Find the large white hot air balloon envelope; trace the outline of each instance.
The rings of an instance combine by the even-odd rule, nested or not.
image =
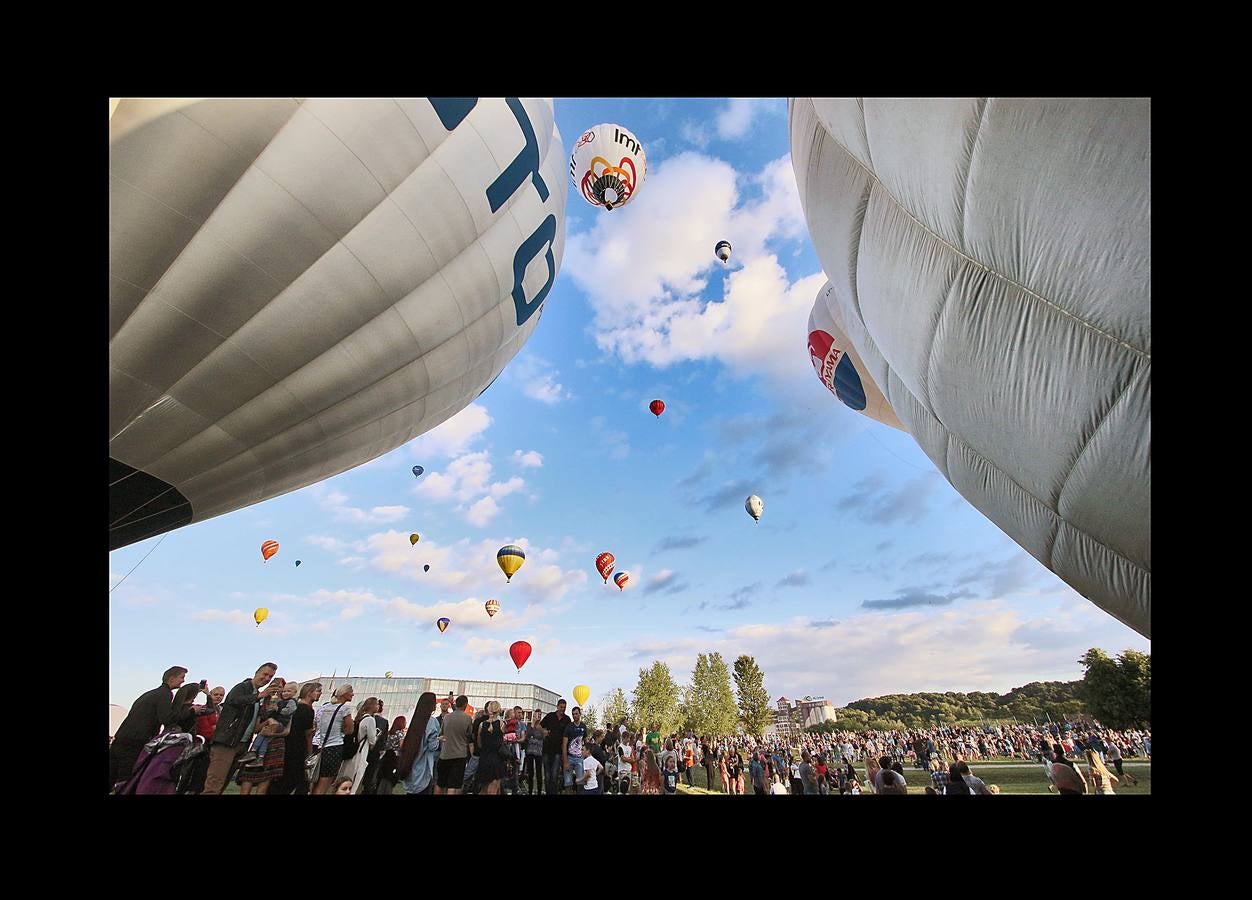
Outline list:
[[[564,150],[549,99],[471,99],[119,101],[110,117],[110,545],[111,549],[303,487],[366,462],[435,427],[468,405],[493,381],[531,335],[560,265],[564,242]]]
[[[1150,548],[1150,108],[1147,100],[794,100],[789,103],[792,161],[811,237],[829,281],[812,314],[832,313],[896,416],[955,488],[994,523],[1080,593],[1145,636],[1150,636],[1151,567]]]

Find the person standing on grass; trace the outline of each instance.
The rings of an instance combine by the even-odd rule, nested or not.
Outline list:
[[[309,787],[305,771],[306,758],[312,753],[312,741],[315,717],[315,705],[320,701],[322,690],[321,683],[309,682],[299,687],[297,707],[292,717],[284,755],[284,769],[282,779],[272,792],[282,794],[309,794]]]
[[[155,738],[162,728],[170,724],[174,713],[172,701],[174,691],[182,687],[188,670],[180,665],[166,669],[159,686],[146,692],[134,701],[127,716],[118,728],[109,751],[109,787],[111,791],[117,782],[130,778],[139,755],[145,744]]]
[[[587,735],[587,725],[581,721],[581,708],[577,706],[572,709],[572,720],[565,728],[562,746],[562,779],[567,771],[571,773],[571,782],[575,787],[582,783],[583,753],[583,745]]]
[[[580,789],[578,792],[584,795],[595,795],[603,793],[603,784],[605,768],[602,763],[595,755],[594,751],[597,746],[596,740],[584,740],[583,745],[583,760],[580,779],[577,783]]]
[[[253,677],[245,679],[231,689],[224,700],[218,723],[215,729],[203,795],[220,795],[229,780],[238,758],[246,752],[259,722],[261,702],[270,698],[278,691],[276,687],[259,691],[271,682],[277,670],[277,663],[267,662],[257,669]]]
[[[526,753],[524,767],[529,796],[544,792],[544,744],[547,733],[540,724],[536,714],[526,731]]]
[[[428,690],[419,697],[412,724],[408,727],[397,755],[396,778],[403,782],[406,794],[432,795],[435,791],[435,767],[441,753],[442,738],[439,718],[434,716],[436,695]]]
[[[314,746],[320,748],[319,759],[317,766],[318,777],[310,793],[323,796],[332,790],[332,785],[336,784],[343,758],[345,735],[355,734],[356,724],[353,720],[351,702],[355,693],[352,684],[345,684],[334,690],[331,701],[323,704],[317,711],[313,736]]]
[[[1124,780],[1128,779],[1131,784],[1137,784],[1137,780],[1133,774],[1126,773],[1123,768],[1123,758],[1121,749],[1116,741],[1110,741],[1107,745],[1107,758],[1114,766],[1116,770],[1118,778]]]
[[[767,791],[766,782],[766,773],[762,758],[762,754],[758,753],[753,755],[749,767],[749,773],[754,795],[766,795]]]
[[[397,716],[394,721],[390,723],[382,752],[379,759],[377,776],[374,793],[379,794],[392,794],[398,779],[396,772],[399,753],[407,728],[407,721],[405,716]]]
[[[462,794],[466,767],[472,735],[471,731],[473,720],[466,711],[469,699],[465,694],[456,697],[454,709],[442,717],[442,733],[439,738],[441,745],[437,766],[437,779],[436,794]],[[423,734],[419,733],[415,739],[420,740]]]
[[[543,747],[544,768],[543,779],[547,785],[547,793],[551,795],[560,793],[563,786],[564,771],[562,767],[562,758],[566,727],[572,720],[565,713],[567,703],[564,699],[560,699],[554,712],[548,714],[541,720],[541,726],[546,734]]]

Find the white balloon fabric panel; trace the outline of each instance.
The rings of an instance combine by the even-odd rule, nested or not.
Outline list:
[[[793,164],[810,233],[833,290],[829,299],[871,375],[883,388],[901,421],[959,491],[1014,539],[1087,598],[1146,636],[1150,636],[1150,169],[1149,104],[1143,100],[795,100],[789,105]]]
[[[597,125],[583,133],[575,144],[570,160],[570,175],[572,183],[588,203],[611,210],[626,205],[636,194],[646,177],[646,155],[638,137],[620,125],[606,123]]]
[[[317,482],[382,454],[447,420],[485,390],[530,335],[560,265],[564,244],[564,152],[549,99],[201,101],[156,118],[117,137],[110,146],[110,372],[111,548]]]
[[[906,431],[849,337],[836,317],[840,312],[834,297],[834,288],[828,281],[819,292],[809,318],[808,329],[808,349],[811,363],[820,381],[844,405],[873,419],[896,429]]]

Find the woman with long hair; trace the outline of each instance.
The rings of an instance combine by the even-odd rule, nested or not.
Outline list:
[[[165,726],[165,733],[181,732],[195,734],[197,717],[216,714],[219,708],[214,705],[212,697],[209,697],[209,705],[198,709],[193,702],[203,688],[203,683],[195,683],[180,687],[174,696],[172,706],[172,718],[169,724]]]
[[[501,703],[492,699],[485,707],[486,718],[481,721],[475,734],[475,743],[479,757],[478,775],[479,793],[485,795],[498,794],[500,789],[500,781],[505,772],[505,765],[500,753],[503,743],[503,724],[501,720]]]
[[[649,794],[660,795],[662,791],[661,773],[655,754],[651,748],[645,748],[643,770],[640,794]]]
[[[1095,788],[1095,795],[1114,795],[1113,785],[1119,779],[1109,771],[1093,749],[1088,749],[1083,752],[1086,759],[1089,777]]]
[[[404,716],[397,716],[392,723],[385,739],[384,747],[379,759],[377,783],[375,794],[392,794],[397,781],[396,768],[398,757],[398,753],[405,735],[407,721]]]
[[[434,794],[433,772],[440,750],[440,721],[433,716],[438,700],[434,693],[427,691],[419,697],[412,723],[408,728],[397,756],[396,777],[403,782],[406,794]]]
[[[364,781],[364,775],[368,767],[368,758],[370,751],[378,741],[378,726],[374,717],[379,708],[379,698],[370,697],[358,705],[356,719],[358,736],[355,754],[343,767],[340,774],[353,776],[352,795],[361,793]]]

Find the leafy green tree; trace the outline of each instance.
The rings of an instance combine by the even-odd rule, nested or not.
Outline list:
[[[1079,661],[1087,669],[1081,684],[1081,694],[1090,713],[1103,724],[1119,729],[1150,724],[1150,655],[1129,649],[1115,660],[1097,648],[1091,648]]]
[[[739,718],[739,714],[730,680],[730,670],[720,653],[698,654],[690,685],[685,689],[683,702],[684,724],[698,734],[722,736],[735,733]]]
[[[588,729],[589,733],[600,727],[599,718],[600,713],[596,705],[589,703],[581,708],[581,716]]]
[[[662,734],[667,734],[675,730],[681,721],[679,707],[679,689],[673,678],[667,665],[660,661],[654,661],[651,667],[639,670],[639,679],[633,695],[633,719],[636,726],[642,729],[651,729],[652,725],[658,726]]]
[[[734,662],[734,674],[737,690],[739,718],[748,733],[758,738],[762,737],[767,726],[773,722],[773,711],[770,706],[770,698],[763,685],[763,673],[752,656],[741,655]]]
[[[631,716],[631,708],[621,688],[615,688],[607,694],[601,705],[604,727],[615,726],[624,720],[629,723]]]

